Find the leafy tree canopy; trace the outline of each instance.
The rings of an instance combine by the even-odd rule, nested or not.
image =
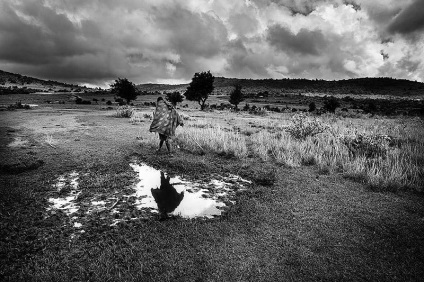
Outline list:
[[[209,71],[207,72],[195,73],[195,74],[186,91],[184,95],[188,100],[193,101],[197,101],[201,107],[202,111],[205,107],[205,103],[209,96],[212,92],[214,88],[213,84],[214,80],[214,76]]]
[[[131,100],[135,100],[137,97],[137,93],[136,89],[135,84],[131,82],[126,78],[120,79],[122,78],[118,78],[111,86],[112,90],[113,93],[122,98],[127,100],[127,103],[130,103]]]

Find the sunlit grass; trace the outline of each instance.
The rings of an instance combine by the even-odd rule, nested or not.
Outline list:
[[[178,133],[176,140],[184,148],[190,150],[200,150],[202,151],[207,150],[215,153],[235,156],[241,158],[247,157],[247,151],[246,140],[243,135],[231,129],[222,128],[221,126],[210,126],[201,124],[201,127],[188,127]]]
[[[424,134],[422,128],[422,123],[419,119],[357,118],[345,118],[333,115],[325,115],[317,119],[327,127],[323,132],[303,139],[296,138],[286,130],[292,125],[290,119],[291,114],[282,114],[269,117],[262,118],[242,124],[239,131],[213,124],[213,120],[201,119],[183,129],[179,130],[176,140],[184,148],[191,151],[205,151],[244,158],[248,156],[253,156],[262,160],[272,162],[290,167],[299,167],[303,165],[317,165],[319,169],[333,173],[341,173],[346,176],[380,189],[400,189],[405,188],[422,191],[424,176]],[[359,154],[352,154],[345,142],[345,137],[355,137],[360,135],[367,136],[388,135],[394,143],[375,156],[369,157]]]

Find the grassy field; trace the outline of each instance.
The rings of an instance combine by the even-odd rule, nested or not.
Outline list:
[[[193,102],[180,110],[184,117],[184,127],[177,129],[177,135],[172,142],[174,154],[156,153],[158,136],[148,132],[154,107],[144,106],[144,102],[156,100],[154,96],[139,97],[132,118],[116,118],[116,105],[109,109],[105,102],[113,97],[83,96],[86,100],[99,99],[98,104],[77,105],[69,100],[66,94],[44,95],[0,96],[0,105],[19,102],[39,105],[31,110],[1,111],[0,144],[1,173],[0,178],[0,280],[11,281],[358,281],[420,281],[424,274],[424,200],[422,195],[424,184],[424,130],[422,119],[411,117],[386,117],[366,115],[347,116],[343,113],[319,116],[291,113],[264,113],[260,115],[224,110],[201,112]],[[211,219],[185,219],[176,217],[161,222],[157,216],[135,208],[134,199],[125,197],[137,182],[137,175],[130,166],[130,162],[144,162],[171,175],[178,175],[194,181],[210,179],[214,175],[237,174],[253,183],[235,194],[235,202],[222,216]],[[72,186],[71,175],[78,175],[79,194],[75,201],[80,208],[76,215],[84,227],[84,233],[75,224],[75,219],[63,212],[49,210],[49,199],[70,191],[59,191],[58,180],[62,175],[66,187]],[[115,215],[108,209],[90,211],[92,201],[105,201],[108,207],[115,205],[121,212]],[[209,103],[221,103],[214,96]],[[117,219],[119,224],[110,226]]]

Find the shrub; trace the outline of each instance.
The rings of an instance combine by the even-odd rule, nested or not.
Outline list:
[[[183,101],[184,100],[184,96],[177,91],[170,93],[166,93],[166,99],[170,102],[171,102],[173,106],[176,106],[176,104]]]
[[[268,115],[268,111],[264,108],[256,107],[257,106],[252,106],[251,110],[248,112],[251,114],[262,116],[266,116]]]
[[[151,119],[151,118],[149,114],[144,114],[143,115],[139,112],[133,111],[132,116],[131,114],[130,122],[133,124],[140,123],[144,121],[144,118],[147,118]],[[147,117],[145,116],[147,115]]]
[[[108,105],[112,105],[112,103],[109,99],[106,103]]]
[[[91,101],[83,100],[83,99],[79,97],[75,100],[76,104],[91,104]]]
[[[126,106],[119,106],[116,110],[115,117],[130,118],[133,114],[134,113],[134,109],[132,107]]]
[[[7,109],[8,110],[24,109],[30,109],[30,106],[27,104],[23,104],[20,102],[15,102],[17,103],[8,106]]]
[[[313,120],[303,113],[299,113],[294,115],[291,120],[292,124],[285,129],[293,138],[303,140],[307,138],[305,137],[311,136],[311,137],[323,132],[327,129],[327,126],[315,118]]]
[[[387,135],[371,135],[359,134],[355,136],[348,136],[342,137],[342,141],[348,148],[350,152],[354,157],[363,156],[367,158],[385,157],[388,149],[392,141],[391,137]]]
[[[328,112],[334,113],[335,112],[336,108],[340,107],[340,104],[337,98],[333,97],[329,97],[324,101],[324,105],[323,109]]]

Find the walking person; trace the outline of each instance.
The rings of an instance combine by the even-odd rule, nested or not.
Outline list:
[[[179,125],[183,126],[183,122],[181,118],[174,107],[166,102],[162,97],[158,97],[152,123],[150,127],[150,132],[157,132],[159,135],[159,140],[160,138],[158,153],[165,142],[167,149],[170,154],[171,152],[171,147],[169,142],[169,138],[175,137],[175,130]]]

